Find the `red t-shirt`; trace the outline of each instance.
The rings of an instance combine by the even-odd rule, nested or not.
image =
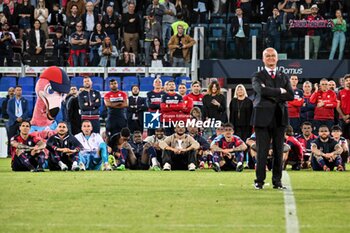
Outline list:
[[[343,90],[339,91],[337,99],[340,101],[340,107],[343,113],[346,115],[350,114],[350,90],[345,89],[341,89]]]

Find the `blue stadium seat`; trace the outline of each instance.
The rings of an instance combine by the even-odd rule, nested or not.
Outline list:
[[[140,78],[140,91],[149,91],[153,90],[153,84],[154,78],[152,77],[142,77],[144,78]]]
[[[225,50],[226,50],[225,39],[216,37],[211,37],[208,39],[208,43],[210,50],[210,58],[224,58]]]
[[[0,98],[0,106],[2,106],[3,101],[7,98],[4,97],[2,98]],[[2,116],[2,112],[0,110],[0,119]]]
[[[175,81],[177,88],[178,86],[178,85],[182,83],[185,84],[187,89],[189,90],[191,87],[192,81],[190,77],[182,76],[178,77],[176,77]]]
[[[0,78],[0,91],[5,91],[7,92],[9,87],[15,87],[17,84],[17,77],[13,76],[4,76]]]
[[[221,38],[225,39],[226,33],[226,24],[210,24],[209,27],[209,37]]]
[[[112,78],[113,79],[117,81],[118,82],[118,86],[120,90],[121,88],[121,79],[122,78],[118,77],[110,76],[112,77],[107,77],[104,82],[104,91],[110,91],[109,82]]]
[[[104,83],[103,83],[104,81],[102,77],[91,77],[92,82],[93,84],[93,88],[94,90],[103,91]]]
[[[18,80],[18,85],[22,86],[23,93],[28,94],[33,94],[35,91],[35,82],[34,84],[35,78],[31,76],[27,76],[25,77],[20,77]]]
[[[125,76],[124,78],[123,76],[123,81],[122,90],[126,92],[129,91],[131,91],[131,87],[134,85],[139,85],[139,81],[138,77],[134,76]]]
[[[258,23],[253,23],[249,25],[250,27],[250,39],[253,36],[257,36],[255,37],[260,38],[262,35],[262,24]]]
[[[71,80],[71,85],[73,86],[77,86],[78,90],[80,87],[83,87],[83,77],[77,76],[79,77],[72,77]]]
[[[166,82],[171,80],[172,81],[174,81],[174,78],[171,76],[161,76],[162,83],[163,87],[165,83]]]
[[[219,14],[217,13],[215,14],[211,14],[210,19],[210,23],[213,24],[224,24],[225,22],[226,16],[222,15],[224,14]]]

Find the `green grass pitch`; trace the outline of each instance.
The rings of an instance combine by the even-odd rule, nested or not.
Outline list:
[[[192,172],[184,171],[158,172],[147,171],[103,172],[47,172],[43,173],[11,172],[9,159],[0,159],[0,232],[149,232],[286,232],[285,224],[283,191],[273,190],[271,185],[262,190],[254,190],[252,183],[255,175],[253,170],[246,170],[241,173],[231,172],[216,173],[210,170]],[[302,171],[298,172],[288,171],[292,184],[297,206],[297,212],[301,232],[346,232],[350,232],[350,172],[322,172]],[[267,181],[271,184],[271,175],[269,171]]]

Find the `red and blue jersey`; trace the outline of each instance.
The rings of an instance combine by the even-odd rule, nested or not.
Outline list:
[[[343,113],[343,114],[348,115],[350,114],[350,90],[345,89],[341,89],[343,90],[339,91],[337,99],[340,101],[340,107]]]
[[[289,160],[294,161],[301,161],[303,157],[303,148],[301,144],[295,137],[291,136],[289,136],[286,140],[286,142],[290,147],[289,155],[288,156]]]
[[[230,142],[226,141],[226,137],[225,139],[224,135],[219,135],[218,137],[214,139],[212,143],[216,144],[216,145],[222,149],[231,149],[240,146],[243,142],[239,136],[233,135],[231,140]]]
[[[166,94],[164,91],[157,92],[153,90],[147,93],[147,103],[149,108],[148,111],[151,112],[157,112],[155,111],[160,110],[160,105],[162,100],[162,96]]]
[[[203,99],[204,95],[202,94],[195,95],[194,93],[191,93],[186,96],[190,98],[191,98],[193,102],[193,107],[199,107],[201,110],[203,107]]]
[[[15,141],[19,143],[30,147],[34,147],[40,140],[40,138],[35,136],[28,135],[28,138],[26,139],[24,139],[20,136],[22,135],[17,135],[13,137],[12,136],[11,141]],[[10,151],[12,160],[14,160],[15,156],[16,156],[16,152],[17,148],[11,146]],[[30,150],[24,150],[25,157],[26,156],[30,156]]]
[[[303,155],[306,156],[311,156],[311,144],[317,137],[316,135],[312,134],[310,135],[309,139],[307,139],[301,134],[300,136],[299,134],[296,138],[300,143],[303,149]]]
[[[303,95],[303,91],[299,89],[295,89],[293,90],[294,94],[294,100],[290,101],[288,101],[288,113],[290,118],[298,118],[300,117],[300,113],[301,107],[302,107],[304,102]]]

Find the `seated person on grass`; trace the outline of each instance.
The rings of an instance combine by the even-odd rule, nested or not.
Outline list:
[[[233,125],[229,123],[225,123],[223,126],[224,131],[222,135],[214,139],[211,145],[211,149],[213,152],[213,168],[216,172],[220,172],[222,170],[228,171],[231,170],[235,170],[239,172],[243,172],[243,166],[244,152],[247,148],[247,146],[238,136],[234,135]]]
[[[67,124],[64,122],[60,122],[57,127],[57,134],[55,134],[48,139],[46,148],[48,149],[49,153],[48,165],[50,170],[58,170],[67,171],[69,168],[73,171],[80,171],[78,163],[79,157],[79,152],[83,146],[79,142],[74,136],[69,133]]]
[[[10,149],[12,161],[11,160],[12,171],[23,171],[42,172],[44,171],[43,167],[45,160],[45,153],[42,151],[46,148],[46,144],[40,140],[40,138],[30,135],[29,133],[31,125],[29,121],[23,121],[21,123],[19,129],[20,133],[17,135],[11,138],[11,145]]]
[[[193,126],[189,127],[188,126],[188,131],[190,136],[191,136],[200,144],[200,148],[197,150],[196,157],[196,162],[199,162],[199,167],[200,169],[204,169],[206,166],[208,169],[209,165],[208,161],[211,161],[212,157],[211,151],[210,149],[210,145],[206,139],[205,139],[200,135],[199,134],[199,129],[196,127],[191,127]]]
[[[75,136],[82,146],[79,155],[79,168],[81,171],[90,170],[100,170],[103,163],[103,171],[110,171],[112,170],[108,162],[108,155],[107,144],[103,140],[100,134],[92,132],[93,130],[93,126],[89,120],[84,120],[82,123],[81,132]]]
[[[144,143],[143,151],[141,159],[142,168],[147,170],[150,166],[151,171],[152,170],[158,171],[161,170],[162,158],[162,152],[163,152],[159,145],[159,143],[165,139],[166,137],[164,133],[164,129],[162,128],[157,128],[155,131],[155,135],[149,136],[144,139],[145,145]]]
[[[111,137],[109,141],[108,146],[112,148],[112,156],[109,156],[109,162],[114,170],[119,170],[123,171],[127,168],[135,168],[137,161],[136,157],[129,143],[128,142],[130,138],[130,130],[127,128],[122,128],[120,132],[115,134]]]
[[[312,152],[312,159],[311,163],[313,170],[318,171],[329,171],[334,169],[335,166],[338,171],[343,171],[344,169],[342,165],[341,152],[342,154],[343,150],[341,146],[337,141],[330,137],[330,131],[326,125],[321,125],[318,131],[319,137],[312,142],[311,150]]]
[[[290,149],[288,153],[283,154],[283,169],[286,169],[287,164],[292,165],[292,170],[300,170],[301,168],[301,164],[303,157],[303,149],[301,143],[293,136],[294,134],[292,126],[288,125],[286,129],[285,134],[285,143],[289,145]]]
[[[176,170],[184,170],[188,169],[190,171],[195,171],[196,167],[195,162],[196,164],[196,150],[198,150],[200,146],[198,142],[191,136],[185,133],[186,129],[183,125],[177,124],[175,128],[175,133],[169,136],[163,141],[161,141],[159,145],[163,152],[162,163],[163,161],[163,171],[170,171],[171,169]]]
[[[349,158],[349,148],[347,140],[343,137],[342,136],[342,130],[340,126],[336,125],[334,126],[333,126],[331,130],[331,134],[332,138],[340,144],[343,150],[343,151],[341,154],[342,161],[342,165],[345,171],[346,168],[345,165],[347,162]]]

